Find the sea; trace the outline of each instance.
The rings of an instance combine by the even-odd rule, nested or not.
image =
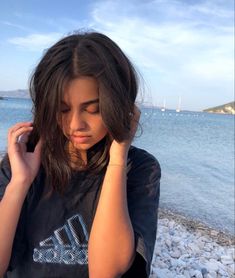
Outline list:
[[[140,125],[133,143],[133,145],[144,149],[153,154],[160,163],[162,172],[161,185],[160,207],[179,213],[187,217],[204,223],[211,227],[225,232],[234,235],[235,220],[234,203],[235,196],[234,179],[234,115],[217,114],[213,114],[201,112],[168,110],[162,111],[156,108],[150,108],[142,107]],[[32,105],[31,100],[27,99],[13,98],[0,99],[0,155],[6,152],[7,142],[7,129],[17,122],[22,121],[27,121],[32,119],[31,109]]]

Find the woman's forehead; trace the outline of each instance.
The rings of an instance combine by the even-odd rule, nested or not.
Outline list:
[[[62,97],[62,101],[66,102],[70,101],[74,102],[72,101],[83,103],[93,101],[97,102],[99,98],[99,90],[98,81],[93,77],[80,77],[70,81],[65,88]]]

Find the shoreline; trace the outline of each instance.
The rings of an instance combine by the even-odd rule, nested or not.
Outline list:
[[[228,231],[223,231],[217,228],[212,227],[208,224],[200,221],[189,217],[191,216],[186,216],[178,212],[173,211],[165,208],[159,208],[159,212],[158,215],[159,219],[162,219],[167,218],[168,220],[172,220],[183,226],[189,231],[193,233],[194,232],[200,232],[210,237],[217,243],[221,245],[235,245],[235,235],[233,235]]]

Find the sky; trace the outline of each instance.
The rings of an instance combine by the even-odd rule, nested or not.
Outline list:
[[[167,108],[176,109],[181,97],[181,109],[197,111],[227,103],[234,100],[234,0],[228,0],[139,0],[104,0],[98,1],[84,0],[58,1],[38,0],[1,0],[0,5],[0,91],[23,89],[27,89],[30,75],[47,48],[63,37],[74,31],[83,29],[101,32],[107,35],[119,45],[136,67],[141,76],[142,100],[144,104],[162,106],[165,100]]]

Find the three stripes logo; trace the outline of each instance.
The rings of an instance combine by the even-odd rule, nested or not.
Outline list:
[[[88,234],[86,226],[84,221],[81,215],[77,214],[67,220],[65,225],[55,230],[53,235],[39,243],[40,248],[34,248],[33,261],[40,263],[49,263],[68,264],[66,265],[75,264],[79,264],[81,265],[88,264]]]

